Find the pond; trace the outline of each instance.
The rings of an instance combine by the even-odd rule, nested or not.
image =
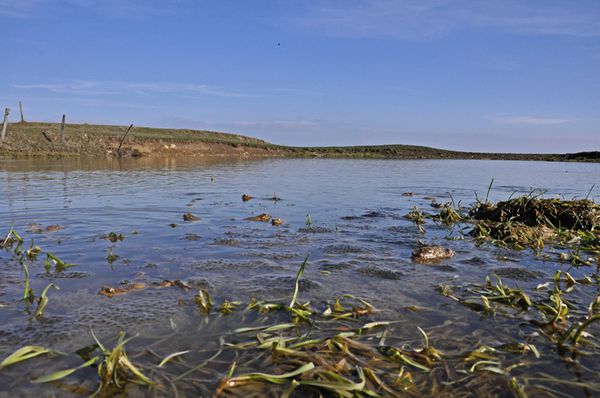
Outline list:
[[[351,330],[371,322],[384,322],[360,343],[380,347],[427,347],[419,326],[443,358],[425,369],[401,361],[390,370],[406,395],[591,396],[600,394],[600,351],[588,349],[576,358],[572,352],[565,356],[541,331],[530,312],[501,311],[485,315],[443,293],[445,287],[456,292],[485,282],[485,276],[500,275],[506,285],[525,290],[530,296],[545,294],[543,283],[552,282],[557,270],[568,271],[575,279],[587,276],[595,282],[576,286],[569,307],[586,306],[598,295],[597,267],[578,267],[559,261],[558,251],[547,247],[544,256],[531,250],[512,250],[491,244],[478,245],[468,234],[469,225],[449,227],[426,218],[422,230],[405,216],[416,206],[427,215],[439,212],[432,204],[449,202],[467,207],[479,199],[503,200],[512,196],[543,192],[544,197],[600,198],[600,164],[469,160],[353,160],[331,159],[201,160],[194,158],[145,158],[137,159],[37,159],[0,161],[0,216],[4,235],[13,227],[24,240],[23,251],[37,244],[43,251],[33,260],[7,249],[0,252],[0,355],[2,359],[24,345],[39,345],[55,351],[0,369],[0,396],[31,395],[37,391],[58,396],[88,396],[98,388],[97,368],[87,366],[56,382],[41,385],[30,381],[58,370],[76,367],[85,362],[81,349],[94,343],[91,332],[112,348],[119,331],[135,337],[125,345],[129,357],[160,388],[131,383],[102,395],[146,396],[265,395],[281,396],[290,383],[244,387],[239,391],[222,387],[226,376],[262,372],[281,374],[302,366],[299,359],[279,366],[276,358],[242,346],[255,335],[235,334],[236,329],[290,323],[289,313],[264,313],[245,309],[252,299],[290,304],[298,271],[307,255],[306,267],[299,281],[298,303],[309,302],[320,314],[333,306],[335,298],[348,293],[369,303],[376,309],[357,319],[337,319],[329,326],[337,332]],[[431,265],[413,262],[410,255],[421,243],[441,245],[455,250],[456,256]],[[42,316],[33,317],[37,302],[23,301],[26,265],[36,299],[50,282],[60,288],[47,290],[48,303]],[[214,307],[209,315],[200,310],[195,296],[202,290],[210,295]],[[246,220],[263,212],[283,221],[282,225]],[[364,307],[361,301],[345,296],[342,305]],[[231,315],[217,311],[226,300],[234,307]],[[115,289],[114,297],[98,294],[103,287]],[[156,365],[169,354],[181,352],[162,366]],[[300,396],[313,390],[301,386],[294,392]],[[61,267],[47,253],[73,266]],[[393,394],[381,385],[377,393],[384,396]],[[183,214],[191,213],[198,219],[184,222]],[[242,194],[252,195],[252,200],[242,201]],[[596,323],[587,332],[600,332]],[[400,374],[411,371],[411,381]],[[348,379],[361,380],[350,371]]]

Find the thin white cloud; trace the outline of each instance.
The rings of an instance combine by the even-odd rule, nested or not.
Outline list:
[[[600,36],[600,3],[591,2],[574,4],[570,1],[559,1],[543,7],[532,2],[512,0],[492,0],[488,1],[472,0],[454,1],[444,0],[326,0],[312,3],[306,7],[304,15],[296,19],[300,26],[335,36],[350,37],[374,37],[407,40],[429,40],[441,37],[458,30],[468,28],[495,28],[517,33],[543,35]]]
[[[99,13],[117,17],[137,18],[145,16],[159,16],[176,12],[181,9],[194,3],[189,0],[0,0],[0,16],[22,18],[32,17],[45,14],[48,8],[52,7],[54,9],[60,8],[83,9],[92,10]]]
[[[568,119],[553,117],[522,116],[496,116],[489,119],[497,123],[513,125],[534,126],[548,126],[564,124],[570,121]]]
[[[74,81],[54,83],[11,84],[10,87],[17,89],[49,91],[56,93],[61,93],[79,95],[110,95],[133,94],[143,96],[148,96],[162,94],[166,94],[192,96],[210,96],[244,98],[257,96],[240,92],[222,89],[202,84],[186,83],[160,82],[134,82],[112,81],[79,81]]]
[[[0,16],[6,17],[19,18],[27,17],[31,15],[38,7],[46,3],[48,0],[0,0]]]
[[[254,121],[243,120],[239,121],[236,121],[232,123],[235,126],[245,127],[260,128],[270,127],[285,128],[302,128],[318,126],[319,124],[318,122],[310,120],[283,120],[261,121]]]

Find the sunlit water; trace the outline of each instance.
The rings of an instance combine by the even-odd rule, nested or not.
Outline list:
[[[177,304],[193,295],[178,288],[152,288],[111,298],[97,294],[103,285],[116,287],[128,281],[149,283],[182,279],[195,289],[206,288],[217,301],[290,297],[298,267],[308,253],[309,261],[300,290],[301,299],[320,303],[346,292],[361,297],[383,310],[377,317],[403,321],[396,334],[414,339],[417,325],[428,331],[436,346],[450,350],[459,345],[520,341],[535,332],[518,321],[501,318],[487,319],[439,294],[436,285],[480,283],[495,271],[518,267],[538,272],[538,278],[505,279],[511,284],[530,289],[550,279],[561,264],[536,258],[531,251],[511,251],[488,245],[478,247],[469,239],[460,239],[461,232],[427,221],[424,236],[413,223],[403,218],[414,206],[435,214],[431,201],[470,204],[485,197],[492,177],[495,181],[489,195],[493,201],[539,189],[549,196],[598,198],[600,179],[600,164],[493,161],[427,160],[338,160],[310,159],[200,162],[192,159],[142,159],[138,160],[22,160],[0,161],[0,219],[6,233],[13,224],[29,245],[32,241],[76,267],[57,273],[45,273],[43,256],[29,265],[33,289],[37,294],[51,281],[61,289],[49,291],[49,303],[42,321],[30,321],[22,297],[24,274],[21,267],[7,251],[0,254],[0,350],[2,358],[24,344],[41,344],[69,353],[91,343],[90,328],[105,339],[121,331],[140,335],[138,345],[150,344],[173,327],[186,331],[176,339],[155,343],[154,350],[162,354],[195,347],[204,338],[198,329],[203,317],[188,306]],[[577,372],[540,340],[541,360],[514,374],[544,375],[580,382],[596,381],[600,365],[590,359]],[[456,257],[436,265],[414,264],[409,257],[419,242],[442,244],[457,251]],[[38,388],[0,373],[0,391]],[[263,212],[284,219],[284,226],[243,220]],[[60,231],[44,233],[27,232],[31,224],[63,226]],[[584,388],[560,385],[555,389],[582,397],[590,393]],[[101,238],[109,232],[123,233],[125,240],[113,243]],[[23,363],[18,369],[21,374],[40,376],[33,368]],[[181,215],[190,211],[201,219],[185,223]],[[594,287],[582,294],[583,301],[593,299]],[[313,231],[303,230],[309,213]],[[244,192],[255,197],[247,203],[240,200]],[[110,253],[118,257],[112,264],[106,260]],[[421,311],[408,311],[416,305]]]

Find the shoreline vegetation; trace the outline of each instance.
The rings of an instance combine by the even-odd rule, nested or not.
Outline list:
[[[30,122],[8,123],[6,137],[0,144],[0,157],[5,159],[25,157],[126,157],[182,155],[186,156],[217,157],[311,157],[338,158],[415,159],[474,159],[600,162],[600,151],[592,151],[567,154],[499,153],[470,152],[447,150],[422,146],[406,145],[337,146],[321,147],[294,147],[273,144],[259,139],[241,135],[200,130],[135,127],[128,132],[127,126],[79,124],[66,124],[64,129],[65,143],[61,143],[61,123]]]

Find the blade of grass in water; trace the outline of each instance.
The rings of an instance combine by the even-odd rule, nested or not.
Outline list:
[[[48,300],[47,293],[50,287],[52,287],[56,289],[56,290],[60,290],[60,288],[54,284],[50,283],[42,292],[41,296],[38,299],[38,304],[36,309],[35,312],[31,318],[32,319],[37,319],[43,316],[44,311],[46,306],[47,306]]]
[[[233,386],[235,382],[244,381],[264,381],[269,382],[275,384],[282,384],[286,383],[286,380],[290,378],[307,372],[315,368],[315,365],[311,362],[310,362],[291,372],[279,375],[270,374],[262,373],[251,373],[244,375],[239,376],[230,379],[228,385]]]
[[[38,346],[26,346],[19,349],[9,356],[3,360],[0,364],[0,370],[6,367],[23,361],[40,355],[46,354],[52,352],[44,347]]]
[[[184,350],[186,351],[176,352],[171,354],[166,357],[159,363],[158,367],[162,367],[172,359],[179,356],[186,354],[190,352],[190,350]]]
[[[289,306],[291,308],[293,308],[297,302],[297,296],[299,288],[299,282],[302,275],[306,266],[309,256],[308,254],[307,254],[297,274],[295,281],[295,286],[293,296]]]
[[[62,379],[62,378],[66,377],[80,369],[87,367],[93,364],[99,360],[99,356],[97,356],[92,358],[83,364],[77,367],[55,372],[51,374],[37,378],[31,381],[33,383],[46,383]]]
[[[24,269],[25,275],[25,285],[23,295],[23,300],[32,303],[34,299],[34,294],[33,289],[30,288],[30,282],[29,273],[27,265],[23,263],[22,265]]]

